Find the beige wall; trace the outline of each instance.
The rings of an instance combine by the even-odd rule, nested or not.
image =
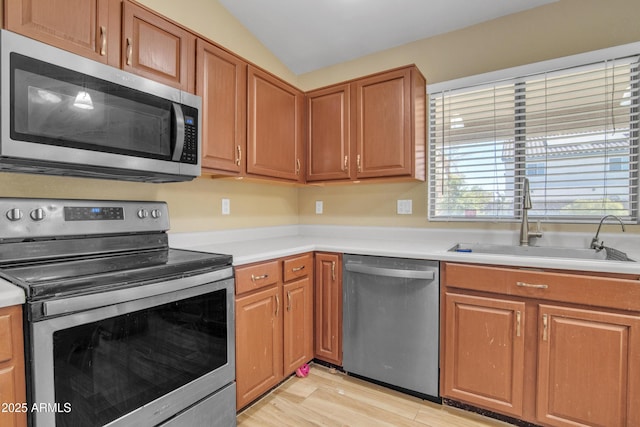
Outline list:
[[[300,76],[295,76],[215,0],[138,0],[143,4],[211,39],[249,60],[305,90],[410,63],[416,63],[431,83],[640,40],[640,0],[564,0],[536,9],[505,17],[459,31],[420,41]],[[151,184],[0,173],[0,196],[165,200],[169,203],[173,231],[189,231],[292,224],[318,224],[392,225],[415,227],[447,227],[459,224],[428,223],[426,219],[426,183],[332,185],[300,187],[243,180],[201,178],[189,183]],[[400,216],[395,214],[396,199],[412,199],[414,214]],[[220,201],[223,197],[231,199],[231,216],[221,216]],[[324,200],[324,215],[314,214],[316,200]],[[547,229],[572,230],[580,227],[549,225]],[[499,228],[504,225],[484,224],[472,227]]]
[[[627,43],[640,41],[640,0],[561,0],[549,5],[505,17],[450,33],[416,42],[297,77],[299,86],[306,90],[390,68],[412,63],[417,64],[430,83],[434,83]],[[358,184],[304,188],[299,192],[300,222],[306,224],[398,225],[412,227],[451,227],[465,225],[477,228],[507,228],[516,229],[517,225],[488,224],[430,223],[426,221],[427,183],[403,184]],[[413,199],[413,215],[396,215],[396,199]],[[574,231],[594,228],[581,226],[551,224],[544,227],[548,230]],[[323,200],[325,215],[315,215],[315,200]],[[640,232],[640,227],[632,227],[633,231]]]

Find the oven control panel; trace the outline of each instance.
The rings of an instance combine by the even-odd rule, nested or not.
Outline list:
[[[143,201],[115,201],[93,200],[57,199],[0,198],[0,239],[24,239],[46,237],[117,234],[144,232],[160,232],[169,230],[168,206],[165,202]]]

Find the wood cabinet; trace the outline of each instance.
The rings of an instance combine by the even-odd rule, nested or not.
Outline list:
[[[442,320],[445,333],[441,340],[443,375],[441,390],[443,396],[545,426],[627,426],[640,425],[640,407],[631,403],[640,400],[640,305],[638,277],[621,275],[614,277],[555,271],[535,271],[513,268],[443,263],[443,311]]]
[[[356,141],[357,153],[356,158],[357,178],[365,178],[399,176],[412,176],[419,179],[425,180],[424,161],[426,142],[426,82],[415,66],[391,71],[355,81],[356,123]]]
[[[0,307],[0,403],[21,405],[26,403],[25,378],[24,353],[22,319],[22,306]],[[26,412],[12,409],[11,407],[2,406],[0,413],[0,426],[7,427],[26,427]]]
[[[247,174],[262,177],[267,177],[298,182],[302,182],[304,177],[302,149],[304,104],[304,96],[302,92],[269,74],[251,65],[248,68],[247,157]]]
[[[311,253],[298,256],[262,262],[236,268],[236,401],[237,409],[243,408],[279,383],[286,376],[290,375],[300,366],[313,358],[313,296],[312,292],[313,262]]]
[[[122,26],[122,69],[189,92],[195,92],[195,48],[196,38],[194,34],[143,7],[125,0],[123,4]]]
[[[637,402],[640,396],[640,317],[593,310],[576,309],[552,305],[540,304],[539,309],[539,322],[541,328],[538,351],[537,420],[552,426],[640,426],[640,420]]]
[[[246,169],[245,165],[246,141],[246,82],[247,63],[238,57],[202,39],[198,39],[196,53],[196,94],[201,96],[203,101],[201,114],[203,119],[202,146],[202,167],[205,172],[239,176],[245,175]]]
[[[348,180],[355,176],[355,165],[352,160],[351,145],[351,88],[351,84],[342,84],[307,93],[307,181]]]
[[[97,61],[120,67],[121,0],[4,0],[4,27],[9,30]]]
[[[317,252],[315,258],[315,358],[340,366],[342,366],[342,255],[337,253],[325,253]]]
[[[284,375],[286,376],[294,372],[299,367],[313,358],[313,333],[314,321],[313,288],[313,257],[310,253],[283,260],[284,272],[283,298],[284,304]]]
[[[355,180],[375,178],[403,178],[425,180],[426,122],[426,80],[414,65],[384,72],[310,92],[307,96],[307,145],[308,181]]]
[[[283,335],[282,324],[280,288],[277,284],[253,293],[236,299],[236,371],[237,393],[237,408],[242,408],[271,388],[279,383],[282,378],[282,339]]]
[[[486,297],[469,296],[446,292],[445,302],[446,312],[445,346],[447,355],[442,392],[449,397],[458,399],[481,406],[487,406],[516,417],[522,416],[523,404],[524,360],[524,321],[525,303]]]

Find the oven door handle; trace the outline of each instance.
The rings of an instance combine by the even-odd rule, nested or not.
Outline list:
[[[217,270],[207,273],[148,284],[135,287],[60,299],[59,300],[47,301],[42,304],[42,313],[44,317],[60,315],[74,312],[87,310],[120,303],[187,289],[233,277],[233,267],[228,267],[223,269]]]

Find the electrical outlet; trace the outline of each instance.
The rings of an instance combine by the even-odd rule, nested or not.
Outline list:
[[[412,214],[412,200],[408,199],[410,200],[397,200],[397,214],[404,215],[408,215]]]
[[[315,202],[315,213],[318,214],[323,214],[323,201],[320,200]]]
[[[220,201],[222,202],[221,205],[222,215],[230,215],[230,199],[224,198]]]

